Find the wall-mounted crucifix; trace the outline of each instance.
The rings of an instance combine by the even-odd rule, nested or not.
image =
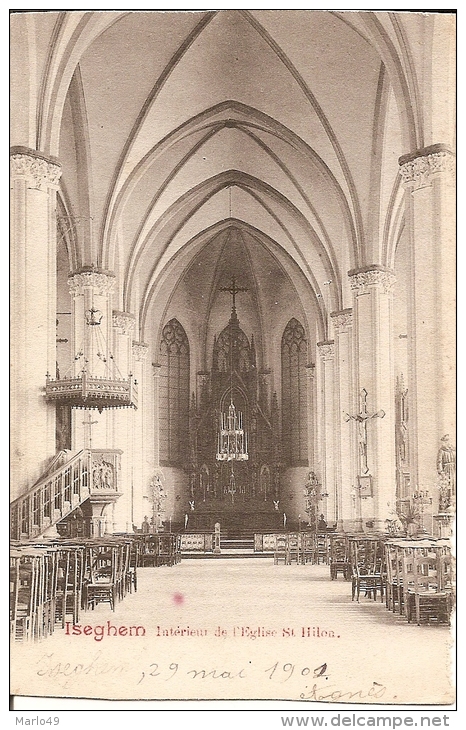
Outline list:
[[[91,412],[89,410],[87,420],[83,421],[82,424],[85,428],[85,434],[86,448],[91,449],[92,447],[92,426],[99,422],[96,420],[92,420]]]
[[[353,420],[357,421],[358,427],[359,452],[360,470],[360,475],[367,475],[369,472],[367,461],[367,421],[377,417],[382,418],[386,415],[383,410],[370,414],[367,409],[367,390],[363,388],[360,393],[360,412],[354,415],[351,415],[346,413],[344,417],[346,422]]]

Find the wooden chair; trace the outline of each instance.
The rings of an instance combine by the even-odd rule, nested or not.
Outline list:
[[[316,533],[316,545],[315,560],[315,564],[321,564],[327,565],[329,561],[329,542],[327,533]]]
[[[274,554],[274,565],[277,565],[282,562],[286,565],[287,563],[287,534],[277,534],[276,538],[276,542]]]
[[[144,534],[141,549],[141,565],[144,567],[150,566],[154,567],[158,564],[159,552],[159,542],[156,535],[150,534]]]
[[[71,605],[70,611],[75,624],[79,621],[79,613],[82,602],[82,598],[85,570],[85,546],[81,545],[76,545],[73,547],[72,558],[71,583],[72,591],[68,598]]]
[[[117,568],[116,572],[117,596],[120,600],[123,600],[127,592],[127,576],[129,571],[130,551],[131,545],[129,540],[119,540],[117,547]]]
[[[413,569],[407,592],[406,614],[409,623],[414,619],[418,625],[425,622],[432,623],[450,623],[453,600],[451,587],[447,587],[451,583],[448,577],[451,565],[447,555],[440,556],[435,549],[424,551],[414,549],[412,560]]]
[[[173,541],[174,536],[168,533],[160,533],[157,535],[158,543],[158,548],[156,562],[156,566],[170,566],[174,564],[175,558],[175,551]]]
[[[316,547],[316,537],[315,533],[311,532],[302,532],[301,535],[302,544],[301,545],[301,563],[304,564],[310,563],[311,564],[315,563]]]
[[[38,620],[39,635],[46,637],[54,632],[55,624],[57,585],[58,550],[54,548],[45,549],[41,558],[41,579],[40,583],[41,587]]]
[[[301,548],[301,533],[292,533],[287,536],[287,545],[286,549],[287,553],[286,562],[289,566],[294,562],[297,564],[299,564],[301,560],[300,556]]]
[[[64,552],[66,551],[68,558],[66,581],[65,574],[59,575],[59,587],[57,599],[57,605],[56,620],[61,621],[63,626],[67,616],[70,616],[74,624],[79,623],[79,613],[82,602],[82,593],[84,577],[85,549],[83,545],[70,545],[66,546],[61,546],[62,556],[62,571],[66,566],[66,562]],[[58,608],[59,598],[60,596],[60,608]]]
[[[56,598],[55,621],[61,623],[62,628],[64,628],[66,620],[68,597],[68,593],[70,585],[71,561],[71,550],[63,546],[59,551],[57,563],[57,587]]]
[[[94,546],[88,546],[88,555],[89,577],[84,586],[83,593],[85,609],[91,608],[93,610],[98,603],[104,602],[109,603],[112,610],[114,612],[118,589],[117,582],[118,548],[110,544],[101,544]]]
[[[12,592],[10,611],[10,631],[15,641],[26,641],[38,638],[39,632],[38,617],[40,575],[41,566],[39,556],[28,555],[21,552],[12,556],[10,577],[12,581],[10,588]]]
[[[356,599],[359,603],[360,593],[364,592],[366,596],[371,597],[376,601],[377,595],[377,591],[380,591],[382,601],[384,593],[382,571],[382,557],[379,544],[377,540],[370,540],[364,539],[354,539],[350,541],[352,576],[352,600]]]
[[[126,591],[132,593],[133,589],[137,593],[137,571],[139,563],[139,557],[140,549],[139,540],[133,539],[130,544],[128,568],[126,574]]]
[[[403,562],[402,557],[403,547],[389,542],[385,544],[385,562],[386,570],[385,591],[386,607],[394,613],[397,609],[400,614],[403,614],[404,607],[403,588]]]
[[[18,596],[20,582],[19,581],[20,557],[16,556],[10,555],[9,582],[9,604],[10,608],[9,612],[10,618],[10,638],[15,639],[16,637],[16,624],[17,618]]]
[[[329,536],[329,556],[330,574],[331,580],[335,580],[340,572],[344,576],[345,580],[349,580],[351,576],[348,551],[348,542],[345,535],[333,534]]]
[[[408,589],[414,585],[414,552],[415,548],[410,544],[405,544],[401,545],[402,571],[402,579],[401,583],[402,597],[402,605],[403,615],[407,617],[408,605]]]

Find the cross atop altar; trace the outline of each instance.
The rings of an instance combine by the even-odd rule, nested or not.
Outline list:
[[[246,287],[236,287],[236,279],[233,275],[232,280],[231,287],[222,287],[218,290],[224,292],[229,292],[232,296],[232,314],[236,314],[236,297],[237,293],[249,291]]]

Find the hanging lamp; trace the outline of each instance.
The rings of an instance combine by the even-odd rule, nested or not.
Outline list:
[[[137,382],[130,372],[127,379],[121,375],[113,355],[110,351],[102,330],[103,312],[95,308],[92,300],[90,308],[84,312],[84,334],[83,341],[63,378],[52,379],[50,372],[46,374],[45,396],[47,401],[80,409],[96,409],[101,413],[104,409],[127,408],[137,408]],[[71,372],[78,362],[82,363],[82,368],[77,375],[72,376]],[[99,370],[103,375],[95,375]]]

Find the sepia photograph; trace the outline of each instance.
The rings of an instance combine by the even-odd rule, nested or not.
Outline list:
[[[301,703],[304,713],[351,705],[364,710],[386,705],[399,713],[411,706],[439,708],[437,723],[456,702],[456,12],[406,10],[10,10],[10,578],[10,694],[15,697],[127,701],[277,701]]]

